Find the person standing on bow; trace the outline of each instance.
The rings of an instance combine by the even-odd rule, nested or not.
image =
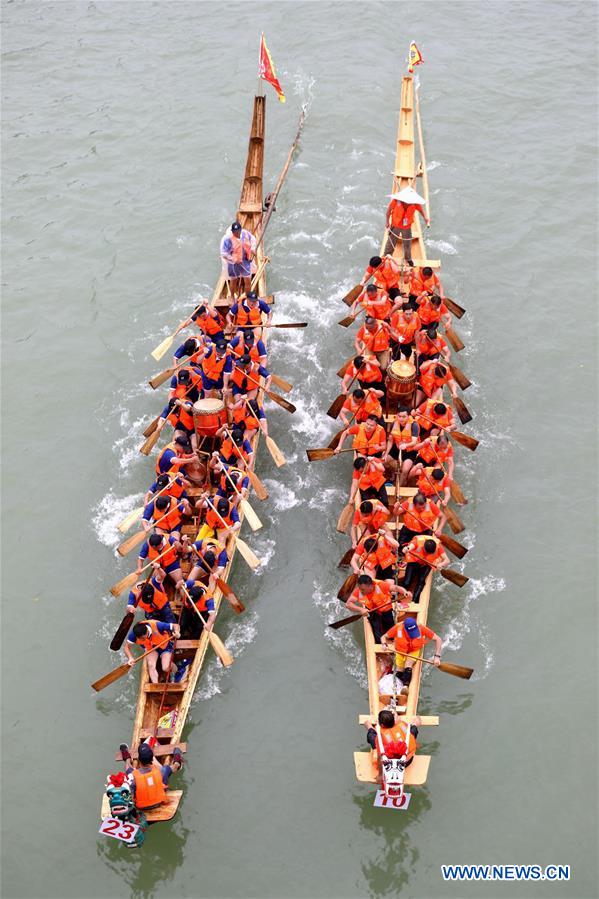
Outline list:
[[[230,283],[232,294],[237,298],[242,291],[246,293],[250,290],[252,267],[257,241],[250,231],[243,229],[239,222],[235,221],[222,238],[220,248],[220,253],[227,279]]]
[[[386,216],[386,222],[388,230],[388,239],[385,253],[392,253],[399,239],[402,239],[403,259],[411,266],[415,265],[412,259],[412,227],[416,213],[420,214],[425,220],[427,227],[430,227],[430,220],[425,210],[426,201],[411,187],[407,187],[397,193],[390,195],[391,201],[388,206]]]

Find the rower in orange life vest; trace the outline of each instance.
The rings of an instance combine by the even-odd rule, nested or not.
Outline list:
[[[188,537],[183,537],[180,541],[169,535],[153,533],[142,546],[139,553],[137,564],[137,573],[140,574],[143,567],[149,562],[158,561],[165,574],[171,578],[176,586],[182,578],[179,555],[188,551]]]
[[[172,774],[178,772],[184,764],[180,748],[176,746],[172,753],[172,761],[170,765],[162,765],[155,759],[152,747],[156,746],[157,742],[156,738],[152,737],[138,746],[138,768],[133,768],[130,752],[126,743],[120,744],[120,749],[125,765],[125,769],[135,801],[136,808],[143,811],[158,807],[166,801],[168,797],[166,786]]]
[[[426,438],[430,435],[437,435],[442,431],[451,431],[456,427],[452,409],[444,403],[430,398],[416,408],[414,416],[420,427],[422,437]]]
[[[186,582],[186,586],[189,596],[183,595],[183,607],[181,619],[181,631],[185,638],[198,640],[204,628],[204,623],[192,608],[191,602],[200,613],[206,625],[206,630],[211,632],[216,616],[215,602],[211,592],[206,586],[189,577]]]
[[[443,388],[446,384],[454,400],[457,396],[457,386],[452,376],[451,371],[448,366],[436,360],[429,360],[420,366],[418,382],[418,388],[416,392],[415,405],[417,406],[427,398],[431,399],[442,400],[443,396]]]
[[[446,341],[438,332],[436,328],[432,327],[425,330],[421,330],[416,336],[416,349],[419,367],[429,360],[434,360],[442,356],[447,364],[450,360],[450,351]]]
[[[193,366],[187,367],[187,366],[178,370],[170,380],[169,399],[181,399],[195,403],[202,394],[201,385],[202,378],[200,369]]]
[[[442,432],[437,436],[428,437],[417,445],[417,462],[423,463],[425,466],[438,464],[444,467],[450,479],[453,480],[454,464],[454,451],[453,446],[447,435]]]
[[[391,255],[386,255],[382,257],[378,256],[371,257],[367,266],[361,283],[364,284],[372,277],[375,285],[387,292],[392,288],[399,288],[401,276],[401,269]]]
[[[229,388],[229,382],[233,372],[233,360],[228,350],[227,342],[221,338],[214,344],[209,345],[201,361],[202,382],[206,397],[215,397],[221,392],[226,392]]]
[[[186,499],[178,500],[170,496],[161,495],[149,503],[144,510],[141,522],[142,527],[147,533],[154,528],[156,533],[165,535],[169,534],[179,541],[180,538],[180,529],[183,516],[191,517],[192,511],[190,504]]]
[[[423,295],[417,299],[417,309],[422,326],[426,328],[431,327],[438,327],[441,323],[446,329],[451,326],[451,315],[439,295],[434,294],[433,296]]]
[[[443,506],[448,504],[450,497],[450,493],[451,479],[441,465],[436,464],[430,467],[425,467],[422,463],[418,463],[412,469],[411,476],[417,479],[417,488],[424,495],[428,497],[436,496]]]
[[[405,407],[401,407],[397,414],[387,440],[384,461],[395,460],[399,466],[401,457],[400,486],[405,486],[410,471],[417,457],[417,452],[416,448],[419,440],[420,430],[419,425]]]
[[[235,221],[222,238],[220,248],[220,253],[226,278],[230,283],[232,295],[236,297],[243,291],[250,291],[252,268],[257,242],[253,234],[248,229],[242,229],[240,222]]]
[[[233,402],[228,404],[228,411],[230,415],[230,419],[233,427],[242,431],[245,439],[251,441],[259,429],[266,436],[268,436],[268,427],[265,413],[263,408],[259,403],[257,398],[249,401],[245,395],[241,395]]]
[[[368,618],[375,638],[375,642],[379,643],[383,633],[393,626],[394,620],[393,607],[394,597],[400,596],[405,600],[409,599],[410,593],[402,586],[396,585],[390,581],[374,580],[368,575],[362,574],[358,578],[356,587],[345,603],[346,607],[350,612],[360,614],[364,617]],[[401,606],[406,607],[408,603],[404,601]]]
[[[189,357],[186,362],[189,364],[197,364],[199,359],[203,354],[209,340],[203,335],[196,337],[187,338],[184,343],[177,348],[173,356],[173,366],[180,364],[185,356]]]
[[[227,498],[233,507],[237,507],[242,499],[246,499],[249,492],[250,484],[250,480],[245,471],[238,467],[225,464],[220,457],[218,452],[215,451],[210,459],[209,466],[213,479],[217,479],[218,483],[218,487],[215,496]]]
[[[350,364],[342,381],[341,389],[342,393],[347,394],[350,386],[355,379],[363,390],[372,389],[385,391],[384,376],[376,358],[371,354],[364,354],[355,357]]]
[[[190,442],[193,450],[197,450],[197,436],[194,429],[193,412],[193,403],[185,399],[177,399],[173,398],[168,401],[161,414],[157,426],[158,430],[161,432],[167,422],[172,425],[175,437],[181,436]]]
[[[252,329],[256,342],[261,338],[263,325],[270,323],[272,316],[272,310],[265,300],[259,298],[255,291],[249,291],[245,299],[241,299],[231,306],[227,315],[227,323],[229,330],[242,330],[247,333]],[[266,322],[262,317],[266,315]]]
[[[252,362],[262,365],[266,367],[267,361],[267,354],[266,347],[262,339],[255,340],[253,329],[239,330],[229,343],[229,349],[232,355],[234,361],[245,355],[250,355]]]
[[[206,305],[200,305],[185,322],[181,327],[186,327],[193,323],[200,331],[202,335],[214,341],[224,338],[224,322],[221,314],[206,301]]]
[[[337,454],[341,452],[343,445],[348,436],[354,436],[353,447],[355,452],[364,456],[381,458],[385,450],[386,442],[386,436],[384,427],[380,424],[374,415],[370,414],[364,423],[352,425],[345,429],[341,435],[338,445],[333,452]]]
[[[448,566],[450,562],[439,540],[435,536],[418,535],[402,548],[407,565],[402,583],[405,588],[413,592],[413,602],[418,603],[427,578],[431,570],[444,568]]]
[[[217,585],[217,579],[222,577],[228,563],[229,559],[225,544],[221,543],[215,539],[210,537],[193,542],[191,546],[192,554],[192,567],[189,574],[189,578],[195,581],[207,582],[209,592],[213,593]]]
[[[344,425],[350,425],[354,419],[357,423],[362,423],[372,414],[377,420],[381,418],[383,413],[382,406],[380,400],[384,395],[384,391],[373,389],[364,390],[361,388],[356,388],[347,396],[341,409],[339,416]]]
[[[177,436],[172,443],[167,444],[158,454],[155,471],[157,476],[169,473],[173,470],[181,473],[194,484],[203,484],[205,479],[206,467],[199,461],[198,456],[194,453],[190,442],[182,436]]]
[[[436,651],[432,661],[435,667],[439,666],[441,658],[442,640],[433,630],[423,625],[418,625],[416,619],[407,616],[400,624],[395,625],[383,635],[381,643],[386,646],[393,646],[396,652],[397,676],[407,688],[412,680],[412,671],[415,660],[406,657],[407,655],[420,656],[422,649],[428,641],[434,640]]]
[[[419,492],[412,497],[403,499],[395,503],[392,514],[397,518],[403,516],[402,526],[398,536],[398,543],[401,548],[419,534],[440,536],[444,524],[446,520],[446,516],[441,507],[429,497]]]
[[[187,488],[191,487],[191,483],[178,472],[172,471],[170,473],[159,475],[147,491],[144,498],[144,508],[151,502],[155,494],[159,493],[164,496],[171,496],[178,500],[187,499]]]
[[[416,268],[412,271],[409,283],[409,293],[410,297],[416,299],[423,294],[431,295],[437,293],[443,300],[445,296],[443,288],[439,278],[433,271],[432,267],[427,266],[420,268]]]
[[[351,533],[352,547],[355,548],[359,540],[366,536],[369,536],[377,532],[382,534],[389,529],[388,520],[390,516],[390,512],[388,508],[378,500],[363,500],[358,509],[356,509],[352,522]]]
[[[383,320],[387,319],[391,312],[393,305],[386,291],[371,283],[365,289],[357,298],[352,305],[350,312],[352,316],[357,316],[359,311],[358,307],[360,306],[365,310],[367,315],[372,317],[377,320]]]
[[[229,535],[238,533],[241,525],[237,509],[232,507],[228,500],[222,497],[217,499],[206,494],[198,502],[198,507],[206,510],[204,515],[205,521],[198,533],[199,540],[215,536],[219,542],[225,542]]]
[[[409,303],[403,303],[401,307],[392,313],[389,324],[393,359],[398,359],[402,354],[407,360],[411,357],[417,334],[421,327],[420,318]]]
[[[163,584],[166,575],[158,562],[153,564],[154,574],[149,581],[139,581],[129,593],[126,610],[127,613],[134,614],[138,607],[144,612],[145,618],[174,624],[176,620]]]
[[[407,754],[406,768],[410,765],[416,753],[417,747],[418,726],[422,723],[420,716],[413,717],[408,740],[406,745],[407,729],[407,723],[400,718],[390,709],[385,709],[380,711],[377,718],[369,718],[363,723],[367,730],[367,742],[380,758],[398,759]],[[376,782],[380,782],[380,776]]]
[[[349,504],[353,506],[358,489],[362,500],[377,499],[385,505],[389,504],[385,486],[386,482],[385,467],[382,461],[374,457],[358,456],[353,463],[353,472],[349,500]]]
[[[251,444],[244,436],[244,432],[240,429],[235,427],[227,433],[227,427],[223,426],[216,434],[222,438],[219,450],[220,459],[227,465],[246,467],[251,464],[253,453]]]
[[[249,355],[244,355],[234,363],[232,374],[229,381],[228,388],[233,397],[243,396],[250,400],[256,398],[261,385],[260,378],[264,378],[264,390],[270,389],[271,379],[270,372],[263,366],[259,364],[253,363]]]
[[[399,548],[399,544],[389,531],[365,538],[357,545],[349,564],[355,574],[365,574],[374,579],[385,580],[394,579],[394,568],[397,563],[397,552]]]
[[[412,251],[412,227],[416,213],[421,215],[425,220],[427,227],[430,227],[430,220],[425,210],[426,201],[413,188],[409,187],[390,195],[390,202],[387,208],[386,217],[386,223],[388,230],[388,240],[384,251],[391,254],[400,238],[402,242],[403,258],[409,265],[413,266]]]
[[[389,360],[389,348],[390,344],[389,331],[389,325],[384,321],[378,321],[374,318],[368,315],[364,323],[357,333],[355,339],[355,344],[356,352],[360,355],[367,351],[375,355],[382,370],[386,370]]]
[[[177,639],[180,635],[180,629],[177,623],[166,623],[149,619],[135,624],[129,633],[123,648],[129,664],[134,666],[136,659],[130,648],[133,645],[139,645],[145,652],[149,651],[146,660],[150,681],[157,684],[159,679],[158,666],[159,661],[161,671],[167,678],[171,668],[173,649],[172,635]]]

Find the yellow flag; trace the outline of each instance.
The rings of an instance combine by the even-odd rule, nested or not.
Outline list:
[[[414,67],[422,63],[423,59],[419,50],[415,42],[411,41],[409,49],[408,66],[408,72],[413,74]]]

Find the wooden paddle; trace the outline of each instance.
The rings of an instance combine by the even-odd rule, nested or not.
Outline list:
[[[110,649],[114,651],[120,650],[126,636],[134,620],[134,613],[126,613],[122,620],[111,641],[110,645]]]
[[[265,329],[273,328],[284,329],[291,329],[306,328],[309,324],[306,322],[299,322],[297,323],[285,323],[269,324],[262,326],[264,330]]]
[[[452,299],[446,296],[442,298],[442,299],[449,311],[459,319],[461,319],[464,314],[466,310],[458,304]]]
[[[140,453],[146,456],[149,456],[154,447],[160,438],[161,429],[157,427],[146,439],[142,445],[139,449]]]
[[[237,534],[231,533],[231,537],[235,540],[236,545],[245,561],[252,570],[256,570],[261,564],[260,560],[246,543]],[[228,527],[222,517],[207,497],[206,502],[221,522],[224,528],[228,530]]]
[[[463,523],[455,511],[447,505],[444,506],[448,522],[454,534],[461,533],[465,528]],[[444,505],[443,499],[437,490],[434,483],[426,472],[426,471],[423,467],[423,472],[427,480],[434,491],[440,503]]]
[[[347,370],[353,361],[356,354],[346,361],[336,373],[339,378],[344,378]]]
[[[273,438],[265,433],[259,419],[257,419],[260,430],[264,433],[267,448],[276,466],[281,467],[286,464],[286,460],[283,454]],[[257,415],[246,398],[244,401],[251,414],[255,417]]]
[[[461,559],[468,551],[468,549],[456,540],[448,535],[441,533],[438,538],[444,547],[457,557]],[[412,510],[410,514],[418,520],[420,524],[425,526],[428,530],[429,527],[425,521]]]
[[[138,580],[141,573],[152,567],[153,563],[156,562],[169,552],[170,548],[170,544],[168,548],[148,563],[139,571],[132,572],[123,578],[110,588],[110,593],[116,597],[134,584]]]
[[[422,413],[417,411],[417,415],[432,424],[434,427],[447,433],[448,436],[472,451],[475,451],[479,444],[479,441],[469,435],[467,435],[462,432],[454,430],[453,431],[443,427]]]
[[[439,568],[412,550],[410,550],[409,554],[420,560],[434,571],[438,571],[445,579],[450,581],[461,588],[469,581],[468,577],[449,568]]]
[[[465,345],[454,330],[454,329],[450,327],[445,327],[445,333],[447,338],[455,352],[461,351],[465,346]]]
[[[250,527],[254,532],[262,528],[262,523],[258,516],[248,501],[243,497],[230,476],[225,465],[223,469],[226,478],[232,486],[235,493],[240,499],[240,505],[244,513],[244,515]]]
[[[128,514],[120,523],[117,527],[120,533],[125,533],[132,525],[132,524],[142,516],[145,506],[140,506]],[[171,478],[164,487],[153,495],[153,501],[161,495],[174,483],[175,478]]]
[[[338,564],[338,568],[345,568],[349,567],[349,565],[354,553],[354,548],[350,547],[343,555],[340,560]]]
[[[357,613],[352,615],[336,621],[327,625],[333,629],[339,629],[352,623],[362,618],[367,617]],[[370,614],[378,609],[388,604],[388,601],[385,601],[372,609],[368,610]]]
[[[203,306],[210,306],[210,301],[204,298],[195,308],[189,317],[180,323],[172,334],[166,337],[151,353],[152,357],[157,361],[161,359],[172,345],[175,337],[188,323],[194,314]]]
[[[444,359],[443,364],[448,365],[452,376],[462,390],[466,390],[472,384],[459,367],[445,360]],[[435,340],[431,340],[434,346],[439,352],[441,355],[441,349]]]
[[[149,437],[157,428],[162,414],[158,414],[154,420],[149,424],[143,432],[143,437]]]
[[[236,614],[240,614],[245,610],[245,606],[232,589],[222,578],[216,576],[215,581],[216,585],[220,590],[230,604]],[[212,571],[206,562],[196,551],[196,556],[197,560],[207,573],[212,577]]]
[[[457,397],[453,397],[453,404],[463,425],[472,420],[472,416],[462,399],[456,396]]]
[[[360,283],[356,285],[342,298],[342,302],[351,307],[353,304],[363,291],[366,285]]]
[[[263,389],[267,396],[291,414],[295,413],[296,407],[274,391],[263,388],[259,381],[257,381],[244,371],[237,363],[233,362],[233,366],[239,370],[249,382],[254,384],[259,389]]]
[[[133,664],[126,663],[114,669],[92,684],[91,687],[97,692],[99,692],[125,675],[140,661],[157,649],[166,646],[172,638],[172,634],[168,634],[163,641],[141,655],[134,659]]]
[[[343,448],[337,453],[327,447],[322,448],[308,449],[306,451],[309,462],[331,459],[330,458],[341,453],[350,452],[354,452],[353,447],[347,448]]]
[[[174,366],[171,367],[163,371],[149,380],[148,383],[154,390],[159,386],[160,386],[167,380],[172,377],[174,373],[184,366],[194,364],[193,356],[198,354],[201,350],[198,350],[190,356],[182,360]]]
[[[337,521],[336,530],[340,533],[347,533],[348,530],[351,524],[354,512],[354,507],[352,503],[347,503],[342,510]]]
[[[229,667],[234,663],[234,658],[226,648],[221,639],[211,630],[207,628],[205,620],[197,608],[190,595],[184,583],[182,589],[186,596],[189,604],[194,610],[202,622],[210,643],[215,653],[221,662],[225,667]]]
[[[246,472],[249,478],[253,488],[260,501],[263,501],[267,499],[269,495],[267,489],[261,480],[248,464],[238,446],[233,439],[231,433],[225,428],[225,432],[230,439],[236,453],[243,468]]]
[[[450,487],[450,492],[453,500],[459,505],[465,505],[469,502],[463,493],[462,489],[458,483],[452,480]]]
[[[283,392],[288,393],[292,391],[293,385],[274,373],[271,373],[271,377],[272,383],[276,384]]]
[[[353,324],[357,318],[361,313],[365,311],[365,309],[359,309],[355,314],[351,314],[347,316],[338,322],[338,324],[345,328],[347,328]]]
[[[362,366],[359,366],[354,376],[350,382],[345,392],[338,395],[329,408],[326,414],[333,419],[337,418],[346,399],[354,383],[358,377]],[[348,368],[355,357],[353,357],[348,362]]]
[[[150,536],[149,530],[143,529],[125,540],[117,547],[117,551],[120,556],[124,556],[130,552],[133,548],[143,542],[145,538]],[[159,526],[160,522],[167,518],[171,510],[151,525],[152,529]]]
[[[438,666],[435,666],[433,661],[409,654],[401,653],[406,658],[413,659],[418,662],[423,662],[438,668],[441,671],[463,679],[470,679],[474,671],[474,669],[452,663],[446,663],[440,662]],[[394,653],[397,651],[393,648],[381,650],[385,653]]]

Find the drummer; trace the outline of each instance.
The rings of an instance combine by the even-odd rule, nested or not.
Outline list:
[[[179,399],[171,398],[161,413],[157,426],[158,430],[161,431],[167,422],[172,425],[175,437],[182,436],[190,442],[194,453],[197,449],[197,436],[194,428],[193,413],[193,403],[183,399]]]
[[[420,318],[409,303],[405,302],[401,307],[392,313],[389,324],[393,359],[397,359],[403,355],[406,359],[410,359],[413,351],[416,338],[421,326]]]
[[[230,390],[233,398],[242,396],[250,400],[255,399],[261,386],[260,382],[260,378],[264,378],[264,389],[269,390],[271,382],[271,374],[265,367],[257,363],[252,362],[250,355],[246,354],[237,361],[233,363],[233,371],[228,384]]]
[[[350,386],[356,379],[362,390],[374,389],[385,393],[384,375],[376,358],[370,354],[365,353],[354,357],[348,367],[346,373],[342,381],[341,391],[347,395]]]
[[[380,400],[384,395],[384,391],[373,389],[364,390],[361,388],[356,388],[346,398],[340,412],[340,418],[344,425],[350,425],[354,419],[359,423],[364,422],[371,413],[378,419],[382,418],[383,412]]]
[[[230,378],[233,372],[233,362],[225,339],[219,339],[216,343],[209,346],[200,363],[205,397],[215,397],[228,390]]]
[[[263,408],[256,399],[249,400],[241,394],[236,400],[228,405],[232,427],[242,430],[245,438],[251,441],[259,429],[263,432],[265,436],[268,436],[268,427],[265,413]]]
[[[411,469],[417,458],[417,449],[420,437],[420,428],[414,417],[409,412],[407,408],[401,407],[398,412],[388,437],[384,459],[386,463],[393,459],[400,468],[400,475],[399,486],[405,486]]]
[[[266,347],[262,339],[256,340],[252,329],[238,331],[229,344],[229,349],[233,357],[239,358],[249,354],[253,362],[266,367],[267,361],[267,354]]]
[[[389,360],[389,349],[390,345],[389,328],[388,324],[384,321],[375,319],[373,316],[367,315],[364,323],[357,333],[355,339],[355,347],[358,354],[369,352],[373,354],[376,358],[382,371],[386,370]]]

